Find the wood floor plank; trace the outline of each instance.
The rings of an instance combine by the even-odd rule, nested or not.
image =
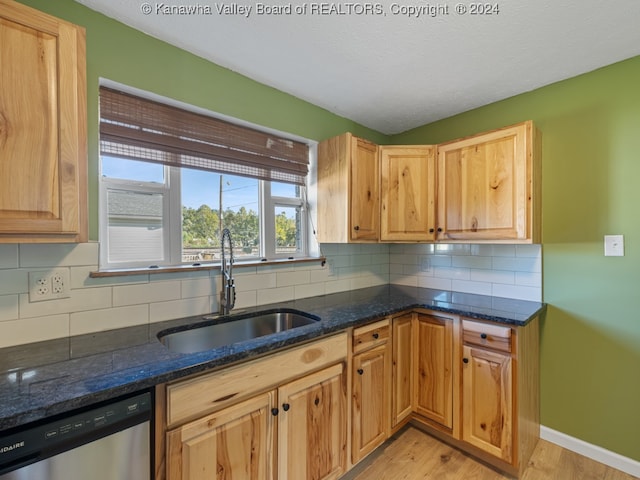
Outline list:
[[[503,480],[511,478],[476,460],[472,457],[444,443],[413,427],[409,426],[400,431],[346,475],[342,480]],[[548,441],[540,440],[523,475],[521,480],[638,480],[637,478],[565,449]]]

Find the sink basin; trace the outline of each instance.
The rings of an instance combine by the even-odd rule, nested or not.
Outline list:
[[[205,317],[206,322],[188,326],[178,331],[162,332],[158,335],[160,342],[173,352],[182,353],[195,353],[280,332],[312,324],[320,320],[319,317],[303,312],[291,309],[279,309],[249,314],[245,314],[235,317],[215,317],[211,316]]]

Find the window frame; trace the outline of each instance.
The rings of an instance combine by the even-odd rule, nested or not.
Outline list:
[[[161,166],[164,170],[164,183],[123,179],[104,176],[102,172],[102,156],[100,156],[99,195],[99,237],[100,243],[99,268],[103,270],[116,268],[129,269],[157,267],[188,266],[194,262],[183,260],[182,230],[181,167]],[[163,258],[156,261],[122,262],[110,262],[108,195],[110,190],[118,190],[139,193],[159,193],[163,195]],[[300,197],[272,196],[272,182],[255,179],[258,183],[258,210],[260,245],[258,256],[236,257],[236,261],[259,262],[265,260],[291,259],[308,257],[309,221],[306,200],[306,186],[300,186]],[[298,247],[295,252],[276,253],[275,220],[277,206],[300,208],[300,226]],[[196,263],[218,265],[219,260],[198,262]]]

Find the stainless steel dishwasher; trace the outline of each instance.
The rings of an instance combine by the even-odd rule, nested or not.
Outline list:
[[[58,416],[53,419],[26,425],[6,434],[0,434],[0,480],[60,480],[64,479],[115,480],[149,480],[151,476],[151,430],[150,425],[152,409],[151,393],[147,391],[138,394]]]

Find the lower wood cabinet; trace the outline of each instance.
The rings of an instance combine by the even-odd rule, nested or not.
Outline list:
[[[168,478],[172,480],[206,480],[214,478],[267,480],[273,478],[275,434],[273,410],[275,406],[276,395],[274,391],[264,393],[185,425],[168,433],[167,442],[169,465]]]
[[[453,429],[453,349],[454,345],[453,336],[453,319],[438,315],[418,313],[415,315],[414,350],[415,360],[414,379],[414,412],[419,415],[449,429]]]
[[[278,421],[278,478],[282,480],[287,479],[312,479],[325,480],[336,479],[346,471],[346,434],[347,416],[345,379],[343,373],[343,364],[339,364],[290,383],[278,389],[279,406]]]
[[[512,385],[512,360],[509,355],[469,346],[464,346],[463,353],[463,414],[462,439],[467,442],[507,462],[511,462],[513,458],[513,408]]]
[[[393,430],[397,430],[409,420],[413,412],[414,382],[414,357],[413,336],[413,312],[392,318],[392,379],[391,394],[392,398],[391,407],[391,425]]]
[[[351,463],[355,464],[380,445],[390,436],[390,383],[391,379],[390,362],[390,344],[389,339],[391,332],[388,318],[379,321],[354,329],[352,345],[353,353],[351,365],[352,372],[351,409]]]

